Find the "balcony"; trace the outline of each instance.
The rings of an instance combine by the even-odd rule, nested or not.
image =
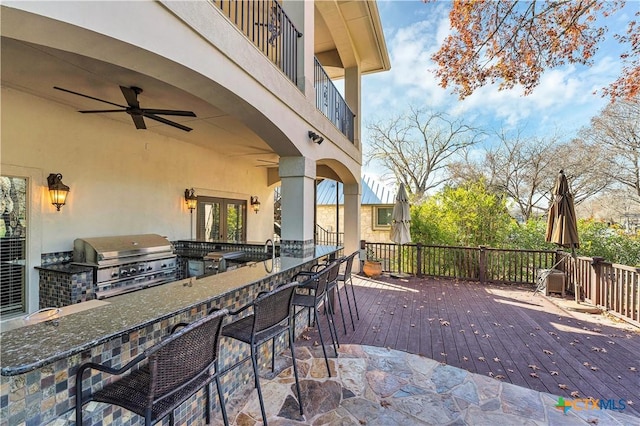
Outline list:
[[[314,77],[316,96],[316,108],[321,112],[352,142],[354,142],[354,115],[344,99],[337,89],[320,63],[317,58],[314,58]]]
[[[298,81],[298,39],[302,38],[302,33],[298,31],[277,1],[272,0],[260,1],[238,0],[210,0],[233,24],[299,88]]]

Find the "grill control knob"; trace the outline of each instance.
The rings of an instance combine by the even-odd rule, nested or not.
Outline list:
[[[168,266],[165,264],[161,264],[161,268],[165,268]]]
[[[130,273],[132,273],[132,274],[137,272],[137,269],[135,268],[130,268]]]
[[[147,266],[147,271],[151,271],[153,269],[152,266]]]
[[[111,277],[113,278],[117,278],[119,275],[120,274],[116,271],[115,271],[111,273]]]

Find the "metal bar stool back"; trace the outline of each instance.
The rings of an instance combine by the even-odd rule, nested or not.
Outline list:
[[[169,421],[173,424],[173,410],[201,389],[206,387],[206,423],[210,423],[210,383],[216,381],[222,414],[226,426],[228,423],[223,396],[220,390],[218,363],[218,347],[222,322],[228,311],[223,308],[188,325],[175,333],[168,336],[119,369],[96,363],[85,363],[76,372],[76,425],[83,425],[82,407],[86,402],[95,401],[117,405],[144,417],[146,425],[153,424],[168,415],[172,416]],[[93,393],[82,391],[82,376],[86,370],[95,370],[114,375],[126,375]],[[137,369],[133,368],[147,360],[146,364]]]

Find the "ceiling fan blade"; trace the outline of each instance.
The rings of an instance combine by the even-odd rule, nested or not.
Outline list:
[[[196,117],[195,113],[191,111],[172,110],[156,109],[151,109],[141,108],[144,113],[157,115],[157,114],[161,115],[165,115],[182,116]]]
[[[136,129],[146,129],[146,126],[142,115],[134,115],[132,114],[131,116],[134,123],[136,127]]]
[[[114,110],[116,109],[112,110],[85,110],[79,111],[77,112],[84,113],[103,113],[122,112],[126,112],[126,109],[122,109]]]
[[[143,112],[143,115],[146,117],[165,124],[175,127],[188,132],[192,130],[192,128],[188,127],[172,121],[150,114],[146,112]]]
[[[131,88],[123,86],[119,86],[129,106],[133,108],[140,108],[139,103],[137,99],[137,95],[143,91],[138,88]]]
[[[87,95],[76,92],[66,89],[60,87],[54,86],[54,89],[80,96],[105,103],[123,108],[127,108],[128,107],[118,104],[112,102],[97,98]]]

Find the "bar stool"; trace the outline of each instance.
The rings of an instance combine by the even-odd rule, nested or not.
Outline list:
[[[328,313],[326,315],[329,330],[331,337],[335,355],[338,356],[337,349],[337,332],[335,328],[335,323],[333,319],[333,311],[327,296],[328,280],[331,272],[339,267],[339,262],[334,262],[311,276],[298,287],[307,290],[309,294],[295,293],[293,300],[293,306],[308,308],[310,312],[313,308],[314,318],[314,323],[318,330],[329,378],[331,374],[322,331],[322,327],[318,323],[319,312],[318,307],[324,303]],[[295,328],[295,315],[294,317],[294,330]],[[308,276],[306,273],[302,276]]]
[[[229,425],[219,380],[218,357],[219,340],[222,321],[229,311],[222,309],[190,324],[146,350],[121,368],[113,368],[109,366],[90,362],[81,365],[76,374],[76,424],[81,426],[83,422],[82,409],[83,405],[93,400],[122,407],[144,417],[146,425],[151,425],[169,415],[172,426],[174,421],[173,410],[202,388],[206,387],[206,423],[210,424],[210,383],[215,380],[223,418],[225,425]],[[96,370],[112,375],[126,375],[106,385],[101,389],[93,393],[83,392],[82,377],[87,370]],[[144,361],[149,361],[138,369],[133,368]],[[211,368],[215,368],[215,373],[211,374]]]
[[[355,256],[359,253],[356,251],[351,254],[341,259],[341,263],[344,264],[344,272],[338,275],[337,280],[338,283],[342,282],[345,292],[347,299],[347,303],[351,317],[353,330],[355,331],[355,325],[354,323],[351,305],[349,297],[348,288],[347,283],[351,288],[352,295],[354,307],[356,312],[356,317],[359,321],[359,315],[356,296],[352,279],[352,269]]]
[[[274,370],[275,354],[275,338],[283,333],[288,332],[289,336],[289,345],[291,353],[300,413],[303,416],[303,406],[294,349],[294,327],[292,302],[298,283],[292,282],[278,287],[272,291],[259,293],[255,300],[235,311],[230,311],[229,315],[237,315],[251,308],[253,313],[224,326],[222,330],[222,335],[249,344],[251,348],[251,357],[255,378],[255,386],[257,390],[264,425],[267,426],[267,419],[262,392],[259,380],[259,373],[257,361],[258,347],[270,340],[272,341],[272,371]]]

